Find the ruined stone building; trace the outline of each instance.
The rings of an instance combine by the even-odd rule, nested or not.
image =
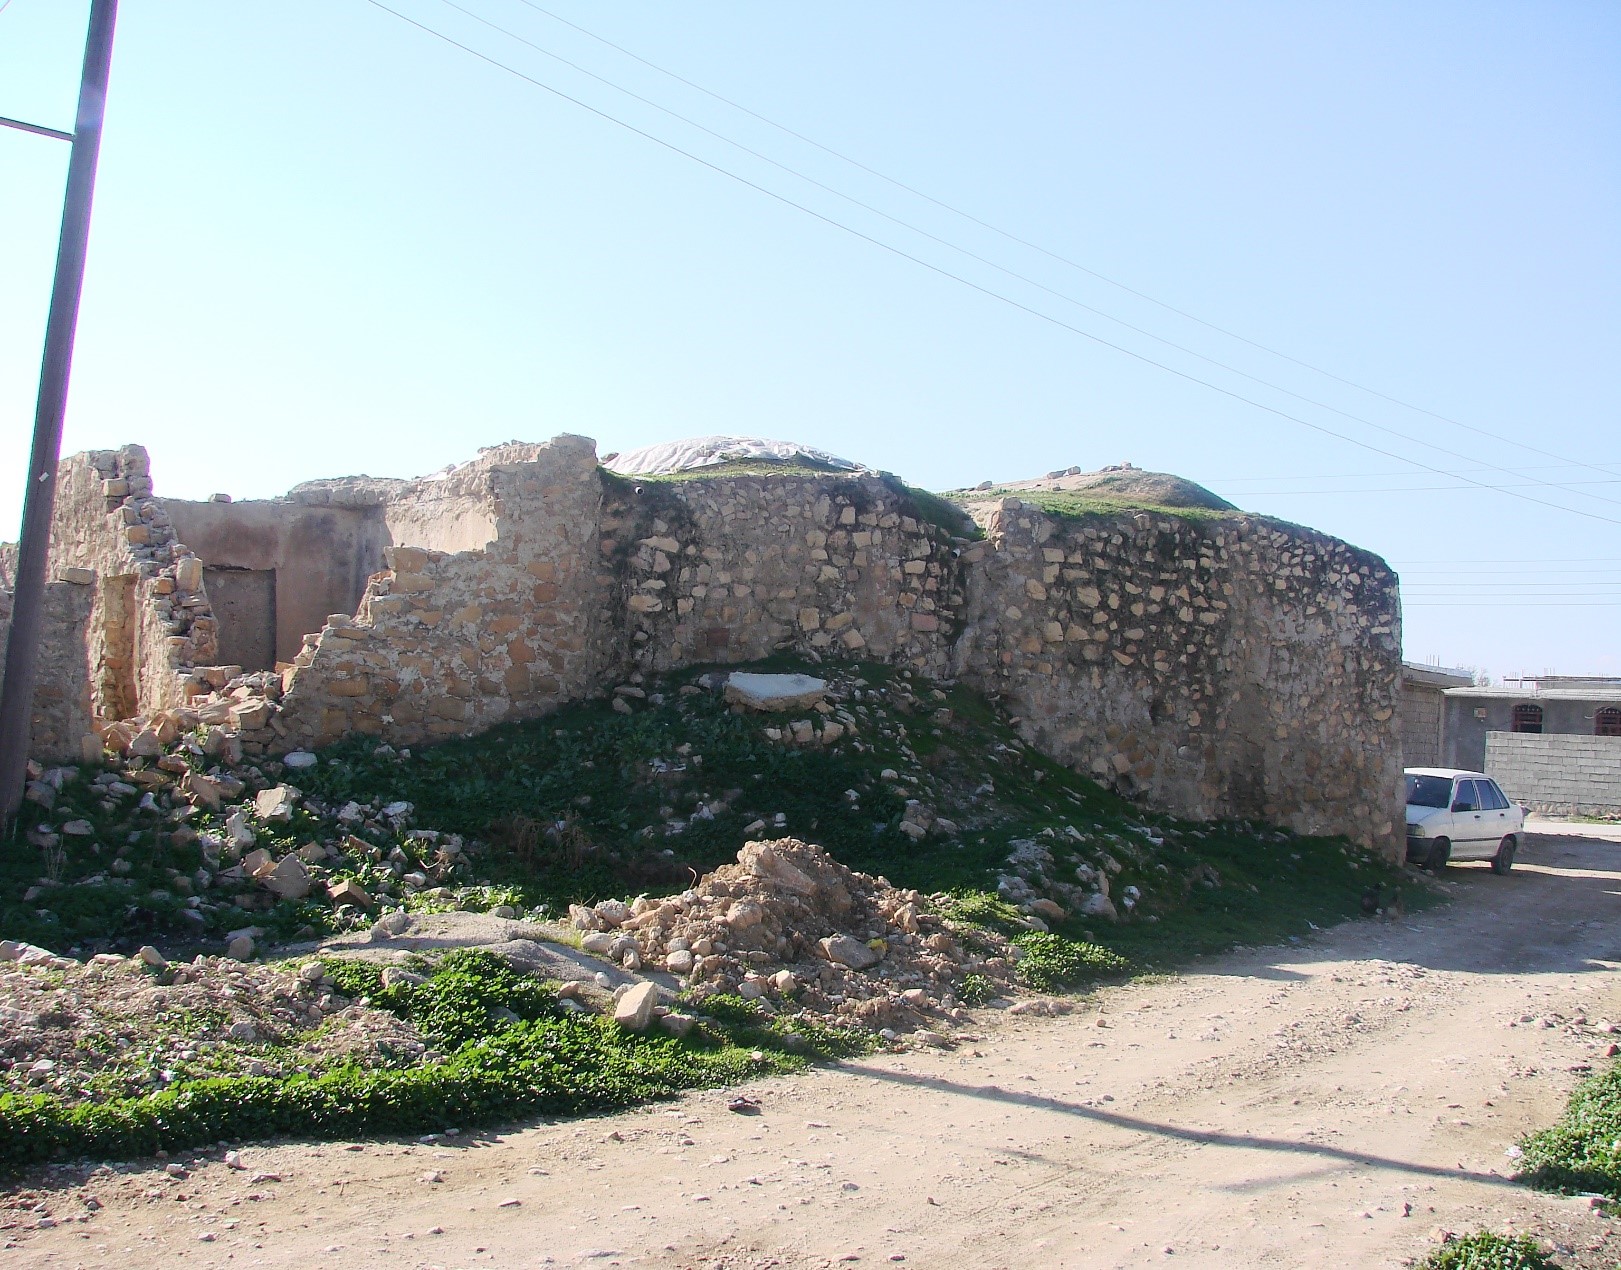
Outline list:
[[[180,727],[202,726],[216,751],[275,754],[362,733],[414,745],[473,732],[607,691],[633,673],[757,659],[779,651],[878,660],[969,683],[997,698],[1043,751],[1153,806],[1192,818],[1251,817],[1396,850],[1401,756],[1396,709],[1400,672],[1397,579],[1379,558],[1306,529],[1235,511],[1183,516],[1174,509],[1044,511],[1032,490],[966,496],[967,514],[879,474],[798,469],[680,479],[616,476],[599,466],[592,441],[565,435],[544,444],[507,444],[432,479],[317,481],[270,502],[187,501],[157,497],[140,447],[77,455],[62,462],[51,562],[48,633],[33,744],[41,757],[74,758],[107,745],[151,753]]]

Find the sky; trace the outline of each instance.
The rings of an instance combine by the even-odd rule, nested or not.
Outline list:
[[[1405,656],[1492,673],[1621,673],[1621,9],[1605,0],[1087,3],[583,3],[577,0],[141,0],[120,16],[63,452],[144,443],[161,495],[271,497],[315,477],[424,475],[502,441],[582,432],[605,453],[710,432],[773,437],[819,446],[935,490],[1124,462],[1190,477],[1249,510],[1314,527],[1381,554],[1403,575]],[[68,146],[0,129],[0,538],[17,525]],[[70,129],[88,0],[0,0],[0,115]]]

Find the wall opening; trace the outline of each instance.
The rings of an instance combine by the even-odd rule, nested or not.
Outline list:
[[[1543,708],[1538,704],[1519,704],[1513,708],[1511,730],[1516,733],[1539,734],[1543,731]]]
[[[1602,737],[1621,737],[1621,707],[1603,707],[1596,711],[1594,723],[1594,735]]]
[[[274,669],[276,659],[277,608],[275,571],[224,567],[204,567],[204,584],[218,627],[218,656],[220,665],[238,665],[246,672]]]
[[[137,650],[136,576],[103,577],[100,581],[95,635],[95,678],[93,693],[95,714],[102,719],[125,719],[139,713]]]

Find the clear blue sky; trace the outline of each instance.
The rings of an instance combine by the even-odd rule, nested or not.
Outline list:
[[[421,475],[502,440],[580,431],[609,451],[704,432],[756,434],[812,443],[938,489],[1123,461],[1188,475],[1252,510],[1311,525],[1381,553],[1405,575],[1407,655],[1494,671],[1621,672],[1621,238],[1621,8],[1606,2],[815,4],[539,1],[554,13],[955,208],[1264,346],[1510,441],[1495,441],[1309,372],[985,230],[636,62],[518,0],[456,0],[533,43],[903,221],[1052,289],[1276,386],[1262,386],[1133,332],[806,183],[477,23],[442,0],[386,0],[390,5],[634,126],[967,280],[1154,359],[1400,457],[1370,452],[1132,359],[877,247],[444,44],[363,0],[129,0],[121,17],[65,449],[145,443],[162,493],[264,498],[318,475]],[[0,131],[0,527],[15,526],[67,147]],[[86,5],[76,0],[13,0],[0,14],[0,114],[70,127]],[[1462,477],[1591,513],[1585,517],[1463,483]],[[1297,401],[1284,388],[1369,422]]]

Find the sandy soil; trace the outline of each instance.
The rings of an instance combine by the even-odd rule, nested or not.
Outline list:
[[[1537,1194],[1507,1182],[1515,1138],[1555,1119],[1571,1086],[1621,1038],[1621,920],[1621,833],[1543,824],[1506,880],[1472,864],[1448,870],[1456,903],[1412,919],[1351,923],[1299,946],[1237,952],[1174,978],[1108,990],[1067,1018],[986,1014],[982,1040],[953,1051],[889,1055],[751,1086],[762,1114],[729,1114],[723,1090],[621,1115],[420,1142],[244,1147],[238,1171],[215,1154],[184,1159],[188,1177],[169,1177],[161,1163],[90,1177],[50,1174],[8,1194],[1,1266],[538,1266],[817,1267],[904,1261],[917,1266],[1399,1266],[1428,1250],[1440,1230],[1519,1229],[1552,1237],[1568,1267],[1616,1266],[1621,1233],[1582,1200]]]

